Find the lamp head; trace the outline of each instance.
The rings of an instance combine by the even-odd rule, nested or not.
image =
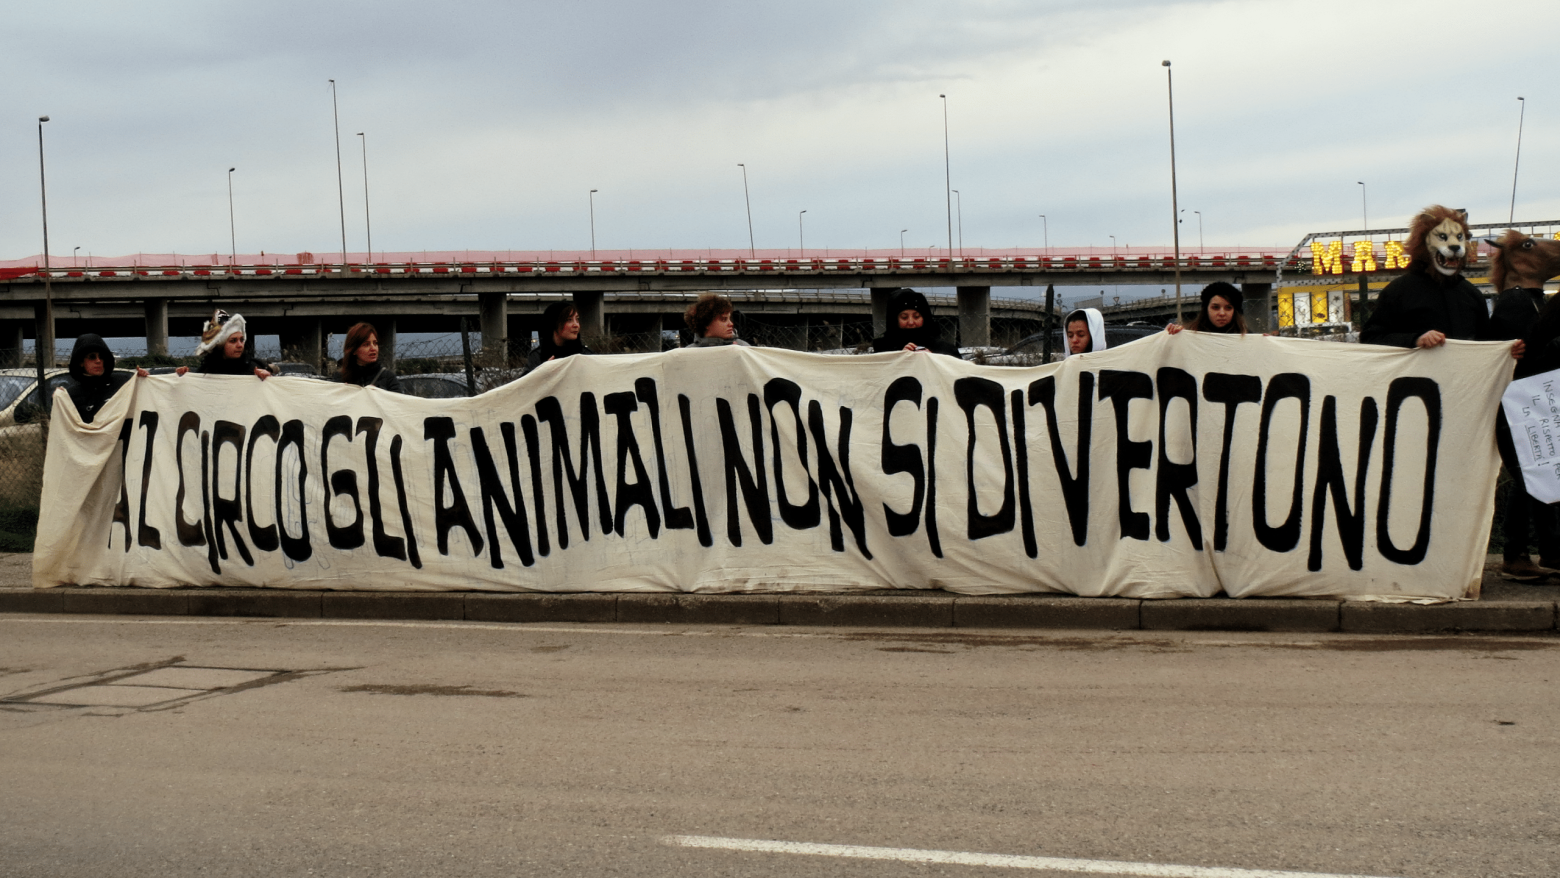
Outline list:
[[[1162,66],[1167,68],[1171,67],[1171,60],[1162,60]]]
[[[236,167],[230,167],[229,169],[229,173],[236,171]]]
[[[47,115],[43,115],[38,118],[38,122],[42,123],[50,121],[50,117]]]

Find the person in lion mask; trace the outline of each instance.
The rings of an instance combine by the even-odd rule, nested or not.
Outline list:
[[[1435,205],[1423,209],[1412,221],[1405,249],[1411,257],[1407,272],[1393,280],[1381,293],[1361,334],[1362,343],[1426,349],[1443,345],[1447,339],[1470,340],[1498,340],[1482,295],[1461,273],[1473,252],[1466,212]],[[1511,344],[1512,357],[1520,359],[1525,346],[1520,338]]]

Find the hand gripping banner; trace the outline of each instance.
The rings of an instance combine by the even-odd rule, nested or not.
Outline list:
[[[427,400],[317,381],[191,375],[135,379],[86,426],[63,395],[55,400],[35,561],[35,584],[424,590],[733,592],[937,588],[968,594],[1047,592],[1151,598],[1266,595],[1441,599],[1477,596],[1498,468],[1492,425],[1512,365],[1505,345],[1454,342],[1430,351],[1182,332],[1034,368],[987,367],[920,352],[841,357],[752,348],[686,349],[663,354],[566,358],[474,399]]]

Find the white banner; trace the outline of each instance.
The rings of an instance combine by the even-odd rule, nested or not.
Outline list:
[[[1525,486],[1529,495],[1546,503],[1560,502],[1560,371],[1551,371],[1514,381],[1508,386],[1502,398],[1502,405],[1511,431]]]
[[[56,398],[35,562],[35,585],[230,586],[388,590],[733,592],[937,588],[968,594],[1051,592],[1155,598],[1219,594],[1449,599],[1476,595],[1493,508],[1495,408],[1512,369],[1506,345],[1454,342],[1430,351],[1182,332],[1029,369],[985,367],[942,356],[902,352],[849,358],[740,347],[577,358],[546,364],[521,380],[471,399],[427,400],[317,381],[189,375],[136,379],[84,426],[63,394]]]

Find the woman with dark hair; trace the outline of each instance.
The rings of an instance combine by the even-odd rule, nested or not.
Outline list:
[[[570,301],[559,301],[548,306],[542,316],[543,327],[540,335],[538,347],[529,354],[528,367],[534,368],[547,361],[577,355],[590,355],[594,353],[579,340],[581,324],[577,307]]]
[[[194,353],[202,358],[196,370],[203,374],[236,375],[252,375],[263,380],[273,376],[275,370],[267,364],[257,363],[247,346],[245,317],[218,309],[203,328],[200,342]],[[174,373],[180,377],[190,370],[182,365]]]
[[[685,322],[696,339],[689,347],[735,346],[750,346],[748,342],[738,339],[733,317],[734,307],[729,298],[711,293],[705,293],[685,311]]]
[[[956,346],[942,340],[940,333],[932,319],[932,309],[923,294],[911,289],[900,289],[891,296],[887,310],[887,327],[884,335],[871,341],[872,352],[927,351],[957,357],[961,356]]]
[[[1249,331],[1242,313],[1243,295],[1238,288],[1228,282],[1215,282],[1205,287],[1201,294],[1201,307],[1196,317],[1184,325],[1173,323],[1165,327],[1172,335],[1185,330],[1212,333],[1231,334],[1238,333],[1243,336]]]
[[[402,393],[398,378],[393,371],[382,364],[379,359],[379,346],[376,327],[368,323],[360,322],[349,329],[343,345],[343,355],[340,362],[339,373],[342,382],[363,387],[373,386],[395,393]]]
[[[82,421],[91,424],[97,412],[119,389],[129,382],[131,376],[122,372],[115,372],[115,357],[102,338],[95,334],[83,334],[76,339],[69,364],[70,381],[65,385]],[[150,375],[145,369],[138,368],[135,373],[141,377]]]

